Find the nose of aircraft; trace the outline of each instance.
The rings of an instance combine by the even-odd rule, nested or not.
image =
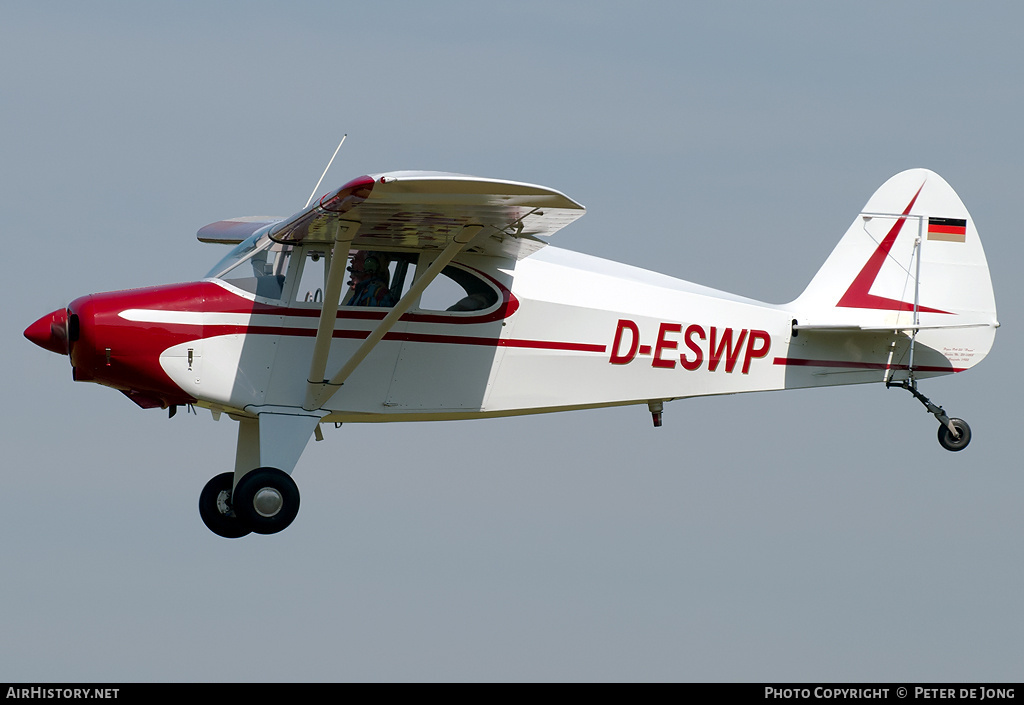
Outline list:
[[[24,334],[27,339],[45,349],[66,356],[69,352],[67,318],[66,310],[62,308],[54,311],[40,318],[25,329]]]

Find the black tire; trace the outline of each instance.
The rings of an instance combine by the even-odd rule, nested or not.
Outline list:
[[[964,449],[969,443],[971,439],[971,430],[967,423],[961,419],[957,418],[951,418],[950,421],[959,433],[959,439],[955,438],[946,425],[940,425],[938,431],[938,442],[947,450],[955,452]]]
[[[204,524],[214,533],[225,538],[240,538],[252,532],[238,518],[232,507],[231,498],[233,479],[233,473],[227,472],[216,476],[210,480],[202,490],[199,500],[199,511]]]
[[[246,474],[237,484],[233,497],[233,505],[240,522],[257,534],[272,534],[281,531],[291,524],[299,510],[299,490],[289,475],[276,468],[259,468]]]

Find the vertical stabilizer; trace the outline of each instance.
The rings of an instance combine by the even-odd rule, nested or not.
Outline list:
[[[954,372],[977,364],[991,348],[997,324],[995,301],[987,262],[974,222],[959,197],[940,175],[925,169],[912,169],[893,176],[875,192],[801,296],[788,306],[797,322],[796,334],[845,330],[890,331],[917,335],[917,340],[945,357]]]

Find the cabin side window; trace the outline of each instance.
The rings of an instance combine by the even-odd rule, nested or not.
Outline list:
[[[345,268],[345,281],[341,294],[340,306],[391,308],[409,291],[419,274],[429,266],[430,260],[420,261],[421,255],[413,253],[356,250],[351,252]],[[418,310],[431,311],[464,312],[486,310],[497,304],[500,297],[494,287],[474,272],[455,265],[447,265],[421,295]],[[309,247],[294,250],[301,253],[301,270],[295,273],[297,284],[291,297],[296,305],[321,306],[324,299],[332,256],[330,249]]]
[[[491,308],[498,302],[498,294],[492,286],[474,273],[450,264],[431,282],[421,296],[419,307],[421,310],[455,312],[479,311]]]
[[[395,305],[407,290],[412,280],[409,265],[413,255],[357,250],[352,252],[346,262],[343,283],[339,305],[348,306],[389,308]],[[322,305],[327,288],[327,282],[332,265],[333,253],[329,247],[302,247],[301,270],[295,273],[297,284],[291,297],[296,305]]]
[[[346,289],[342,298],[342,306],[390,308],[394,306],[408,289],[407,280],[409,256],[402,253],[366,250],[356,250],[351,253],[346,270],[348,276]]]

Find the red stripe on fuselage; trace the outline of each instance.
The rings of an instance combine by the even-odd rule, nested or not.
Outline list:
[[[402,332],[390,332],[382,338],[386,341],[396,341],[519,348],[605,353],[606,345],[573,342],[441,334]],[[239,325],[221,325],[203,326],[201,334],[196,336],[197,326],[180,324],[169,326],[178,330],[182,337],[182,341],[204,339],[230,335],[258,335],[300,337],[315,337],[317,329],[285,326]],[[355,329],[340,329],[333,332],[333,338],[359,340],[366,339],[372,331]]]

